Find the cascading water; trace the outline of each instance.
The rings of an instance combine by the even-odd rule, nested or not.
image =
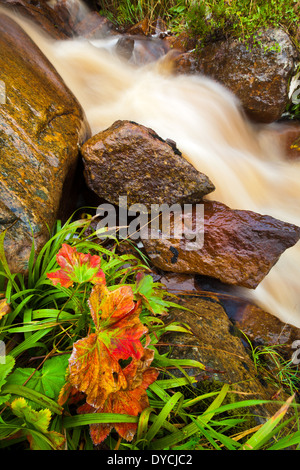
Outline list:
[[[138,68],[123,62],[118,58],[84,40],[77,39],[59,42],[48,39],[28,23],[18,19],[22,26],[52,63],[82,105],[94,134],[106,128],[118,119],[128,119],[152,128],[164,139],[169,138],[175,141],[186,158],[199,170],[208,176],[217,188],[210,198],[224,203],[233,209],[244,209],[270,215],[286,222],[300,226],[300,161],[287,162],[275,142],[269,126],[255,127],[246,120],[240,109],[238,101],[226,89],[207,78],[199,76],[174,76],[167,73],[164,61]],[[253,293],[256,302],[283,321],[300,327],[300,302],[299,285],[300,263],[300,242],[283,254],[278,262]]]

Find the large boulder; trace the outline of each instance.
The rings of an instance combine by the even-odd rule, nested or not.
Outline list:
[[[59,210],[63,202],[71,196],[64,189],[70,186],[78,160],[79,147],[91,134],[82,110],[76,99],[68,89],[53,67],[33,42],[16,23],[5,15],[0,14],[0,61],[1,79],[6,88],[3,102],[0,106],[0,167],[0,231],[6,230],[5,251],[11,270],[21,272],[26,270],[33,236],[37,252],[48,238],[48,227],[52,227],[59,214]]]
[[[180,216],[184,222],[184,232],[180,238],[171,237],[174,232],[174,219],[171,220],[170,229],[170,237],[152,230],[147,238],[143,239],[144,247],[154,266],[165,271],[181,273],[199,274],[215,278],[225,283],[254,289],[265,277],[284,251],[295,244],[300,239],[300,228],[291,224],[283,222],[272,217],[245,210],[234,210],[219,202],[213,201],[204,201],[204,218],[202,212],[194,207],[192,211],[184,210]],[[192,239],[194,235],[195,241],[194,245]]]
[[[187,52],[175,58],[176,67],[177,71],[186,73],[199,73],[209,76],[227,87],[239,98],[248,116],[255,121],[267,123],[277,121],[283,113],[289,101],[288,93],[290,80],[294,72],[295,63],[298,55],[287,33],[280,29],[270,29],[259,31],[252,44],[234,39],[215,42],[204,47],[198,52]]]
[[[85,178],[88,186],[100,197],[118,206],[120,196],[126,196],[128,204],[144,204],[147,208],[153,204],[160,204],[191,203],[200,201],[203,196],[213,191],[214,187],[208,177],[198,171],[185,159],[172,141],[165,141],[152,130],[136,123],[129,121],[116,121],[111,127],[95,135],[84,144],[81,149],[85,170]]]
[[[50,7],[49,2],[45,0],[0,0],[0,6],[5,8],[7,11],[20,14],[25,18],[31,21],[53,38],[59,40],[66,39],[73,36],[73,32],[68,22],[62,20],[62,18]]]

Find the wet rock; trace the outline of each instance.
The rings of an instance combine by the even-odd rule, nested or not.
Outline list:
[[[270,128],[269,132],[272,134],[273,139],[275,139],[279,146],[282,150],[283,154],[289,160],[296,160],[300,158],[300,121],[289,121],[287,122],[278,123],[276,126]]]
[[[222,203],[213,201],[204,201],[204,220],[200,209],[194,206],[192,211],[186,210],[181,213],[184,224],[183,236],[173,237],[174,218],[171,222],[170,237],[160,235],[152,231],[148,239],[143,240],[145,249],[153,264],[158,268],[167,271],[180,273],[199,274],[216,278],[225,283],[251,288],[255,288],[259,284],[286,249],[294,245],[300,239],[300,228],[291,224],[282,222],[272,217],[243,210],[232,210]],[[200,237],[204,227],[204,238]],[[177,226],[181,221],[177,219]],[[191,240],[194,235],[195,241]]]
[[[53,67],[32,41],[14,21],[4,15],[0,15],[0,64],[1,76],[6,90],[5,103],[0,105],[0,230],[7,230],[5,240],[5,252],[12,271],[21,272],[26,271],[33,235],[37,252],[49,237],[48,228],[52,226],[59,215],[59,209],[70,196],[66,189],[70,187],[76,169],[78,157],[78,147],[90,134],[89,128],[85,120],[82,109],[75,98],[67,88]]]
[[[164,39],[167,44],[168,42],[168,44],[170,48],[182,53],[186,53],[192,50],[196,47],[197,43],[196,39],[191,37],[186,33],[181,33],[178,35],[168,36]]]
[[[237,394],[234,399],[235,402],[240,400],[253,398],[270,400],[273,395],[278,391],[276,384],[268,384],[256,369],[250,354],[245,348],[239,335],[220,304],[213,298],[200,299],[195,296],[179,302],[187,310],[171,308],[167,320],[176,321],[189,326],[191,334],[175,332],[166,334],[160,339],[164,346],[160,348],[160,353],[170,352],[170,357],[176,359],[190,359],[198,361],[205,366],[206,370],[194,368],[185,368],[187,374],[196,376],[198,380],[197,388],[205,386],[208,392],[210,386],[219,386],[225,383],[231,384],[233,389]],[[256,419],[260,420],[258,416],[272,415],[280,406],[271,404],[263,407],[256,407],[257,415]],[[283,391],[277,399],[287,399],[286,395]],[[179,376],[180,371],[172,370],[172,374]]]
[[[163,57],[168,53],[169,49],[169,45],[164,40],[156,38],[145,38],[141,37],[135,37],[134,42],[134,48],[131,61],[133,63],[136,65],[144,65],[149,63],[154,62]]]
[[[255,121],[264,123],[277,121],[283,113],[288,102],[289,81],[294,71],[294,65],[298,55],[288,35],[282,29],[269,29],[260,31],[255,38],[252,45],[246,44],[236,39],[231,39],[224,41],[219,41],[206,46],[198,53],[186,53],[176,59],[176,68],[181,72],[202,73],[220,82],[232,91],[240,100],[248,116]]]
[[[131,35],[147,35],[149,32],[149,27],[150,27],[148,18],[146,16],[145,18],[136,24],[131,27],[127,30],[127,33]]]
[[[122,36],[122,37],[118,39],[117,44],[116,42],[115,50],[118,56],[127,61],[130,59],[133,53],[134,47],[134,39],[131,37],[126,36]]]
[[[87,5],[86,7],[83,2],[81,2],[70,0],[52,0],[47,4],[53,9],[55,13],[60,19],[69,29],[69,31],[75,34],[75,28],[78,23],[83,20],[83,18],[87,15],[88,11]]]
[[[60,17],[48,4],[45,0],[0,0],[0,6],[6,7],[9,12],[17,12],[26,18],[31,20],[54,39],[60,40],[72,37],[73,33],[72,29],[68,23],[63,21]]]
[[[139,203],[149,207],[153,204],[167,204],[191,202],[199,201],[206,194],[213,191],[214,187],[207,176],[199,172],[189,163],[185,159],[176,147],[175,143],[164,141],[152,130],[136,123],[128,121],[117,121],[108,129],[95,135],[85,143],[81,149],[85,168],[85,178],[88,186],[97,194],[113,204],[119,205],[119,196],[126,196],[128,205]]]
[[[104,37],[108,34],[117,34],[113,27],[113,25],[107,18],[102,16],[96,11],[92,11],[87,14],[82,20],[75,25],[75,33],[79,36],[84,37],[88,39],[100,39]]]
[[[197,292],[197,288],[195,276],[192,275],[172,273],[165,273],[159,278],[159,282],[163,284],[166,288],[168,292],[178,294],[178,293]]]
[[[300,339],[300,329],[292,325],[286,324],[267,312],[256,306],[248,303],[235,310],[234,314],[230,316],[230,319],[236,327],[245,333],[253,345],[254,346],[280,346],[279,352],[285,355],[286,359],[291,359],[292,355],[294,351],[292,347],[293,342]]]

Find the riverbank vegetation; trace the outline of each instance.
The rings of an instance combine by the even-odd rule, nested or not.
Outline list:
[[[203,1],[187,0],[165,0],[161,2],[155,2],[151,0],[123,0],[119,2],[112,0],[99,0],[100,13],[106,16],[117,25],[127,27],[148,18],[151,24],[159,18],[164,20],[168,29],[175,33],[186,32],[204,41],[217,40],[225,37],[232,36],[242,39],[249,39],[259,28],[272,27],[281,27],[289,32],[292,38],[298,42],[298,25],[300,6],[298,0],[272,0],[268,2],[261,0],[253,0],[249,1],[241,0],[207,0]]]
[[[6,262],[2,245],[0,252],[2,267],[0,274],[2,292],[0,330],[1,345],[5,345],[5,357],[1,356],[0,371],[0,449],[92,449],[96,446],[105,449],[142,450],[267,449],[274,450],[300,445],[300,433],[296,398],[297,388],[291,380],[286,386],[278,375],[278,386],[285,387],[289,394],[287,401],[248,399],[232,399],[237,396],[233,387],[222,383],[209,391],[185,372],[185,367],[203,368],[202,364],[191,360],[174,360],[167,354],[160,355],[157,347],[160,337],[168,331],[188,331],[184,325],[165,322],[165,315],[176,302],[148,273],[147,261],[133,255],[117,255],[117,241],[111,240],[108,244],[99,243],[96,232],[88,230],[92,218],[68,221],[64,226],[58,224],[48,243],[35,259],[33,249],[27,276],[11,273]],[[277,404],[278,411],[264,423],[258,424],[249,410],[269,404]],[[262,367],[261,354],[253,349],[253,356],[258,366]],[[182,372],[182,377],[174,376],[174,368]]]

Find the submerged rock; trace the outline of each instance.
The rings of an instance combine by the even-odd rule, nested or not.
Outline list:
[[[89,139],[81,148],[85,170],[85,178],[88,186],[99,196],[114,204],[118,205],[120,196],[127,196],[128,205],[139,203],[149,207],[153,204],[191,203],[200,201],[203,196],[213,191],[214,187],[208,177],[198,171],[189,163],[184,158],[173,142],[163,140],[151,129],[130,121],[117,121],[111,127]]]
[[[148,239],[142,239],[145,249],[152,262],[156,267],[165,271],[184,273],[199,274],[216,278],[225,283],[251,288],[255,288],[267,274],[285,250],[295,244],[300,239],[300,228],[291,224],[283,222],[267,215],[261,215],[251,211],[239,210],[233,210],[220,202],[210,201],[204,201],[204,221],[201,211],[183,211],[182,216],[185,229],[181,238],[172,238],[174,218],[171,222],[170,237],[163,237],[152,231]],[[205,234],[201,240],[201,232]],[[193,235],[195,239],[194,245],[192,241]]]
[[[5,87],[5,95],[0,108],[0,231],[7,230],[5,240],[5,252],[12,271],[25,272],[33,238],[37,252],[49,237],[48,227],[52,227],[59,214],[60,207],[70,196],[66,188],[70,186],[76,168],[78,157],[78,146],[90,135],[89,127],[85,120],[83,112],[77,100],[67,88],[53,67],[33,42],[14,21],[4,15],[0,15],[0,61],[1,79]]]

